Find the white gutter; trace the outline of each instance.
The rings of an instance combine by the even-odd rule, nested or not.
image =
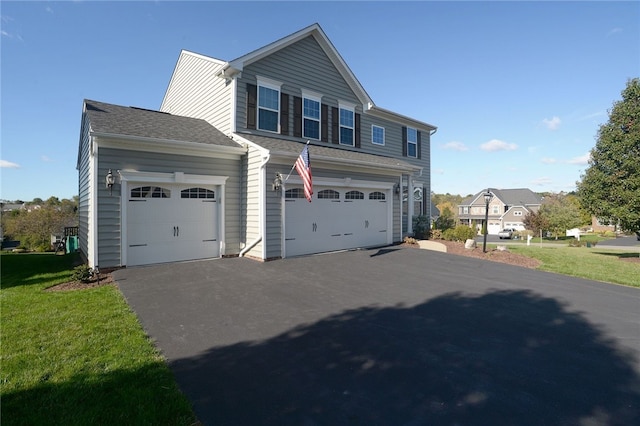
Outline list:
[[[270,161],[271,155],[267,153],[259,167],[259,204],[258,209],[259,213],[259,235],[251,242],[239,253],[239,257],[244,257],[245,254],[263,240],[263,236],[265,233],[265,213],[266,209],[265,202],[266,198],[265,193],[266,189],[265,185],[266,175],[266,164]],[[263,258],[265,257],[263,252]]]

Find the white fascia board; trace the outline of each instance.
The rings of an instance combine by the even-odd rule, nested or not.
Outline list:
[[[192,155],[216,158],[223,158],[236,159],[240,156],[246,154],[246,149],[242,147],[231,147],[199,143],[147,137],[125,135],[97,132],[91,132],[90,135],[99,138],[98,142],[101,147],[148,152],[155,152],[169,154],[188,155]]]
[[[135,170],[118,170],[117,173],[119,174],[121,181],[145,183],[177,183],[211,185],[224,185],[230,176],[218,176],[204,175],[186,174],[182,172],[164,173],[166,172],[143,172]]]
[[[242,137],[240,134],[234,133],[230,135],[229,135],[231,139],[238,143],[245,144],[245,145],[257,150],[260,152],[262,157],[266,157],[270,155],[270,151],[255,143]]]
[[[377,117],[392,121],[412,127],[415,127],[419,129],[425,129],[429,131],[433,131],[438,130],[436,126],[405,116],[383,108],[378,107],[374,105],[370,105],[366,113],[373,115]]]

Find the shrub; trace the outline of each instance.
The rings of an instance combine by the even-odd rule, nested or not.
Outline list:
[[[446,230],[442,233],[442,239],[446,240],[447,241],[454,241],[456,240],[455,233],[454,229],[451,228]]]
[[[73,271],[72,278],[73,280],[78,281],[85,283],[89,282],[93,278],[94,274],[94,270],[87,265],[80,265],[75,267]]]
[[[417,240],[416,239],[412,237],[406,236],[403,241],[404,241],[405,244],[410,244],[412,245],[417,244]]]
[[[413,228],[415,237],[419,239],[423,239],[427,237],[429,228],[429,217],[425,215],[413,216]]]
[[[430,232],[430,239],[435,240],[439,240],[443,239],[443,233],[441,230],[437,229],[432,229]]]
[[[468,239],[474,239],[475,235],[475,233],[473,229],[465,225],[459,225],[454,228],[454,233],[457,240],[460,241],[464,242]]]

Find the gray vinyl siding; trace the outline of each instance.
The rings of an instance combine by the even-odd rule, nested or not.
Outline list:
[[[89,155],[89,144],[90,140],[89,133],[89,121],[85,113],[82,118],[78,157],[78,194],[79,198],[78,215],[79,220],[78,237],[78,247],[84,258],[87,259],[89,254],[88,242],[89,238],[90,192]]]
[[[245,245],[249,244],[259,237],[260,233],[260,213],[259,198],[260,165],[262,161],[261,151],[250,147],[246,157],[247,169],[244,178],[243,196],[245,224],[244,241]],[[246,253],[246,255],[258,258],[262,258],[262,253],[264,241],[264,236],[263,240]]]
[[[240,173],[241,169],[240,160],[218,159],[190,156],[170,155],[158,153],[143,152],[105,148],[99,148],[98,176],[105,176],[108,170],[134,170],[148,172],[170,173],[178,171],[188,174],[227,176],[225,196],[225,231],[226,255],[238,254],[240,249],[241,231],[240,199],[241,183]],[[115,184],[112,197],[104,185],[97,185],[98,193],[98,252],[100,267],[108,267],[119,266],[123,263],[120,258],[121,231],[122,227],[120,211],[121,195],[120,191],[121,185]]]
[[[338,102],[343,101],[355,104],[355,112],[361,114],[361,148],[329,144],[332,147],[355,150],[371,154],[401,158],[405,161],[424,168],[423,175],[430,176],[430,135],[428,129],[418,128],[421,133],[421,159],[407,157],[403,157],[402,124],[383,119],[363,111],[359,100],[313,37],[310,36],[297,42],[245,67],[237,86],[236,129],[246,129],[246,84],[256,84],[257,76],[269,78],[282,83],[281,92],[289,95],[289,129],[293,129],[294,116],[293,109],[293,96],[301,96],[303,88],[322,95],[322,103],[330,107],[338,107]],[[385,146],[375,145],[371,142],[371,127],[372,123],[385,128]],[[331,111],[329,111],[328,141],[332,141]],[[254,130],[251,132],[262,133],[273,137],[273,133]]]
[[[214,76],[223,67],[216,62],[199,57],[184,51],[180,57],[161,107],[161,111],[177,115],[203,119],[224,133],[229,133],[231,129],[231,87],[224,79]]]
[[[281,257],[282,251],[282,201],[280,192],[271,191],[269,182],[267,182],[268,186],[267,190],[266,209],[267,213],[266,226],[266,242],[267,246],[266,255],[267,259]],[[392,210],[393,218],[393,231],[392,242],[399,242],[402,240],[400,211],[400,200],[398,196],[394,194],[392,196],[393,206]],[[384,176],[373,174],[350,172],[347,174],[351,179],[373,182],[382,182],[395,184],[399,182],[400,176],[395,177],[391,176]],[[313,179],[330,178],[344,179],[345,175],[345,171],[335,171],[318,168],[313,168]],[[291,168],[292,164],[273,164],[269,163],[267,169],[267,176],[275,176],[275,173],[282,173],[286,178]],[[293,171],[294,176],[297,172]]]

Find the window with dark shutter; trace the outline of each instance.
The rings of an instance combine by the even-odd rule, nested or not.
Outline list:
[[[293,137],[302,137],[302,98],[294,96],[293,101],[294,99],[294,116]]]
[[[332,107],[332,112],[331,116],[332,124],[331,122],[332,134],[332,143],[335,144],[339,144],[339,112],[338,108],[334,107]]]
[[[256,114],[257,92],[257,86],[253,84],[246,84],[246,129],[256,129]]]
[[[407,155],[407,127],[403,126],[402,127],[402,154],[405,158]]]
[[[321,140],[324,142],[328,142],[328,106],[322,103],[321,108]]]
[[[360,118],[361,120],[360,114],[356,113],[355,116],[355,145],[356,149],[361,147],[361,139],[360,122]]]
[[[289,95],[281,93],[280,117],[280,133],[284,135],[289,135]]]

